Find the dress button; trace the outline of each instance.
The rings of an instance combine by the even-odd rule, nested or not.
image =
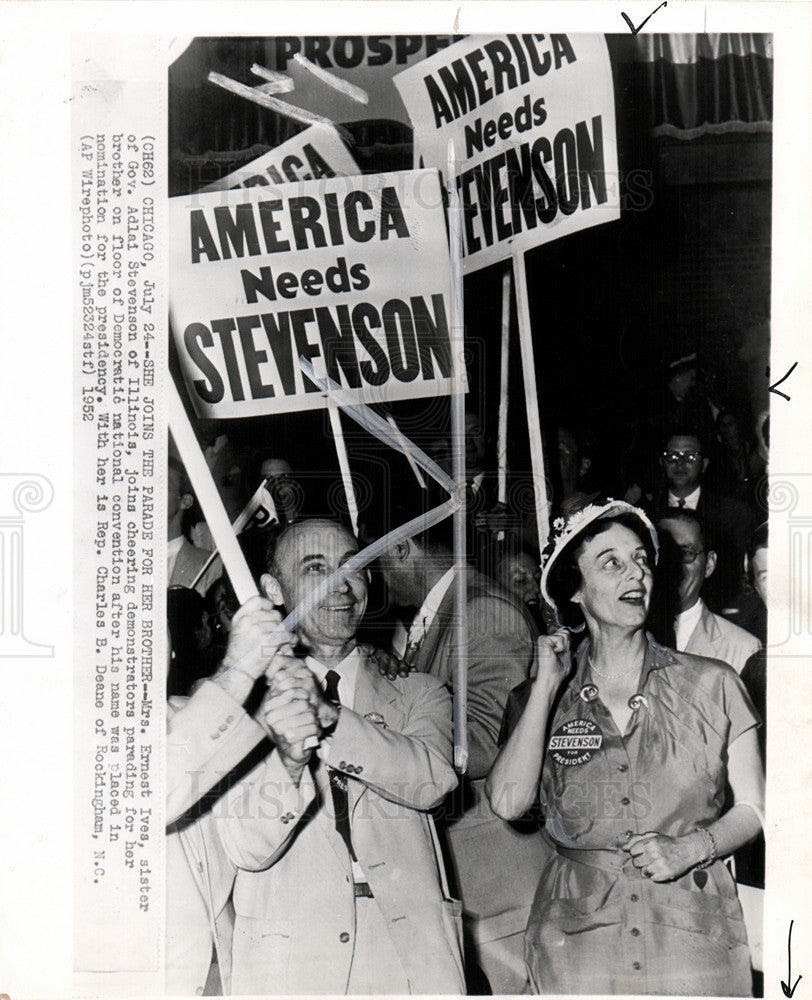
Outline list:
[[[618,771],[622,773],[626,772],[628,769],[628,765],[624,763],[623,763],[618,766]]]
[[[357,765],[355,769],[355,773],[358,774],[362,773],[363,769],[363,766],[359,765]]]
[[[627,797],[623,797],[621,800],[621,804],[625,806],[626,806],[630,804],[630,799]]]
[[[349,942],[350,936],[348,932],[341,932],[339,936],[339,940],[343,943]]]
[[[631,830],[627,830],[625,833],[625,839],[627,840],[634,836],[634,832]]]
[[[630,897],[630,901],[635,902],[639,901],[639,896],[636,894],[632,894]]]
[[[636,937],[640,935],[640,933],[639,929],[635,927],[631,929],[630,934],[631,932],[631,935]]]
[[[638,970],[642,969],[641,968],[641,963],[637,961],[635,961],[632,965],[633,969]]]

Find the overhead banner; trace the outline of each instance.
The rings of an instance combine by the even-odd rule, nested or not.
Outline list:
[[[450,140],[454,142],[456,182],[462,204],[464,271],[468,273],[510,257],[517,250],[526,250],[592,226],[620,218],[613,82],[606,43],[601,35],[525,35],[471,36],[397,75],[394,81],[409,112],[414,130],[415,164],[448,171]]]
[[[294,80],[295,90],[284,95],[285,102],[317,113],[339,124],[372,119],[391,119],[409,125],[409,117],[400,96],[392,83],[393,76],[405,68],[429,57],[454,42],[454,35],[353,35],[337,36],[305,35],[301,36],[278,36],[270,40],[269,68],[286,73]],[[365,90],[369,99],[368,104],[357,103],[321,80],[295,59],[297,54],[339,78]]]
[[[300,357],[312,363],[316,379],[329,377],[359,404],[449,394],[453,386],[449,324],[450,262],[438,174],[433,169],[317,180],[277,186],[269,197],[263,186],[170,198],[170,317],[187,389],[199,417],[244,417],[316,408],[328,405],[323,393],[301,370]]]
[[[273,185],[340,176],[351,176],[361,172],[334,127],[314,124],[297,135],[235,171],[201,189],[203,191],[226,190],[245,187]]]

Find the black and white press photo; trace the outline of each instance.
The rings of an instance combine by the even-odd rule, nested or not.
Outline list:
[[[0,496],[0,1000],[155,1000],[167,997],[808,997],[812,918],[804,876],[812,864],[807,798],[812,610],[812,371],[808,359],[812,133],[808,123],[810,3],[637,1],[567,4],[504,2],[99,3],[8,0],[0,6],[4,155],[0,160],[3,457]]]
[[[774,48],[771,33],[594,33],[318,34],[315,21],[304,34],[186,38],[168,66],[168,239],[167,514],[166,989],[183,995],[530,994],[764,996],[765,786],[770,434],[770,386]]]

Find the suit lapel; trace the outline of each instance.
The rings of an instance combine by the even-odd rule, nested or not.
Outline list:
[[[716,649],[716,642],[718,638],[716,626],[709,609],[705,606],[685,648],[685,652],[706,655],[709,647]]]
[[[357,675],[354,696],[354,712],[363,717],[371,713],[382,714],[389,728],[399,728],[403,720],[403,714],[400,707],[401,699],[400,694],[390,681],[381,675],[376,667],[365,658],[359,668]]]
[[[400,694],[390,681],[380,675],[378,669],[365,658],[359,666],[354,695],[354,712],[374,724],[381,724],[381,718],[388,729],[401,732],[405,721]],[[368,786],[361,781],[348,780],[348,792],[350,800],[350,812],[354,812],[359,800],[368,791]]]
[[[450,589],[445,596],[432,623],[426,633],[415,657],[414,666],[419,672],[430,673],[432,665],[435,659],[440,642],[451,619],[453,608],[453,593]]]
[[[701,624],[703,625],[708,642],[715,652],[720,653],[720,648],[722,637],[712,612],[705,606],[702,613]]]
[[[464,568],[452,582],[444,595],[434,619],[425,636],[417,652],[415,659],[415,667],[419,672],[430,673],[437,654],[438,648],[453,618],[457,581],[462,577],[466,590],[466,600],[468,600],[472,577],[470,570]],[[440,678],[446,682],[449,678]]]

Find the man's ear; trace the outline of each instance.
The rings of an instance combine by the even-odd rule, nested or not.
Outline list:
[[[706,457],[703,461],[702,469],[703,475],[706,470],[709,463],[710,459]]]
[[[705,579],[708,579],[713,573],[717,564],[717,553],[713,550],[708,550],[706,554],[706,562]]]
[[[183,493],[180,498],[180,502],[179,506],[181,510],[186,510],[190,508],[194,503],[194,495],[190,493]]]
[[[261,576],[260,580],[260,584],[263,595],[271,601],[276,606],[284,606],[284,601],[278,581],[275,577],[267,573]]]
[[[583,457],[580,462],[579,470],[578,474],[579,478],[584,477],[589,471],[591,467],[591,461],[588,457]]]
[[[404,539],[393,546],[391,551],[394,557],[397,561],[406,561],[409,557],[412,551],[412,547],[409,539]]]

